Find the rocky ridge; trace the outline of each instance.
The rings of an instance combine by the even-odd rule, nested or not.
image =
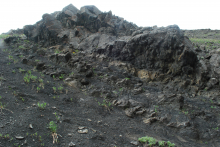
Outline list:
[[[23,39],[19,37],[11,37],[4,39],[8,46],[17,54],[25,56],[21,60],[22,63],[29,66],[33,66],[44,74],[54,78],[58,78],[65,75],[64,83],[76,91],[73,92],[84,90],[90,95],[87,98],[90,103],[92,98],[104,99],[103,104],[107,112],[111,112],[115,108],[108,107],[107,103],[113,104],[121,109],[127,117],[140,121],[147,127],[154,128],[155,133],[158,138],[163,137],[172,139],[176,146],[207,146],[211,144],[217,146],[220,144],[218,140],[220,135],[218,128],[220,120],[219,113],[219,74],[219,49],[214,50],[207,53],[200,47],[196,49],[189,39],[177,25],[173,25],[165,27],[139,27],[132,23],[127,22],[122,18],[112,15],[112,12],[104,13],[94,6],[84,6],[79,10],[70,4],[61,11],[50,14],[44,14],[41,20],[34,25],[25,26],[22,30],[27,39]],[[47,63],[49,61],[57,65],[51,68]],[[36,62],[37,57],[43,57],[43,62]]]

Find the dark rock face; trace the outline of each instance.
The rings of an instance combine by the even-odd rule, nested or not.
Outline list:
[[[119,60],[127,63],[135,67],[133,68],[129,67],[129,72],[147,81],[163,81],[163,83],[167,83],[171,79],[167,77],[167,75],[174,76],[188,76],[193,75],[200,87],[205,85],[203,83],[209,79],[207,72],[204,72],[207,66],[201,62],[197,62],[197,54],[194,52],[192,43],[190,41],[183,33],[177,25],[173,25],[166,27],[138,27],[134,24],[126,21],[122,18],[112,15],[112,11],[105,13],[101,12],[96,6],[84,6],[79,10],[71,4],[62,9],[62,11],[51,14],[44,14],[41,20],[34,25],[28,25],[24,27],[24,34],[31,40],[38,42],[45,47],[51,46],[59,43],[62,47],[68,49],[61,54],[53,55],[49,58],[58,62],[68,63],[69,67],[76,67],[81,72],[86,72],[88,68],[80,63],[75,63],[76,61],[72,58],[70,49],[81,51],[82,53],[91,54],[103,59],[110,58],[114,60]],[[214,60],[215,55],[209,56],[211,63],[211,67],[215,68]],[[191,84],[183,85],[184,88]],[[211,75],[215,75],[214,71]]]
[[[124,61],[128,61],[137,67],[141,69],[145,68],[150,69],[159,70],[163,72],[169,72],[175,75],[180,73],[183,67],[187,66],[194,67],[197,59],[196,54],[192,51],[191,47],[187,43],[188,39],[184,38],[183,34],[180,29],[176,26],[169,26],[165,28],[159,28],[149,32],[142,34],[137,35],[131,38],[128,42],[122,41],[116,41],[112,47],[113,48],[109,47],[108,56],[114,57],[117,59]]]
[[[122,18],[117,17],[113,16],[111,12],[106,13],[102,13],[99,9],[94,6],[84,6],[79,10],[71,4],[64,8],[61,12],[57,12],[52,14],[45,14],[41,17],[44,18],[38,22],[34,25],[28,25],[23,28],[25,35],[29,38],[36,41],[43,41],[44,45],[48,46],[54,44],[58,42],[68,41],[72,40],[70,38],[79,37],[84,38],[86,34],[91,33],[95,33],[99,32],[108,34],[113,35],[117,35],[122,36],[126,34],[132,35],[132,29],[136,29],[137,27],[135,24],[129,23]],[[74,33],[64,33],[68,30],[65,29],[74,29]],[[85,28],[83,33],[76,27],[80,27]],[[67,41],[63,38],[68,38]],[[66,34],[62,36],[61,34]]]

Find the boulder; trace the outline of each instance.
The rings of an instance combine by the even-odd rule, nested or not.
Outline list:
[[[81,7],[80,12],[81,13],[86,13],[90,15],[92,17],[96,17],[100,14],[102,13],[96,6],[92,5],[87,5],[89,6],[85,6]]]
[[[72,14],[72,16],[77,14],[79,11],[76,7],[71,4],[69,4],[69,5],[63,8],[62,11],[63,12],[67,12],[67,14],[70,13]]]

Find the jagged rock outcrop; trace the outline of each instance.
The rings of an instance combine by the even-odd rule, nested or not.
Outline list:
[[[74,37],[77,36],[80,31],[76,27],[81,27],[84,31],[83,36],[89,33],[96,33],[98,32],[106,34],[114,35],[116,36],[131,35],[133,31],[131,31],[137,28],[136,25],[128,22],[123,19],[116,16],[113,16],[111,11],[107,13],[102,13],[99,9],[94,6],[84,6],[79,10],[71,4],[67,6],[61,11],[51,14],[45,14],[41,17],[44,18],[38,22],[34,25],[28,25],[24,27],[24,34],[29,38],[36,41],[43,41],[45,46],[51,45],[60,42],[67,41],[63,38],[68,38],[70,34],[69,35],[63,33],[69,29],[75,29]]]
[[[42,19],[34,25],[29,25],[24,27],[24,34],[30,39],[40,42],[42,46],[49,46],[57,44],[64,44],[70,48],[79,50],[88,53],[100,54],[111,58],[129,63],[137,69],[135,74],[146,81],[153,81],[155,80],[166,81],[167,75],[177,76],[180,75],[192,75],[199,81],[203,80],[202,72],[195,74],[195,66],[203,63],[197,62],[197,56],[193,49],[193,46],[187,37],[184,37],[183,33],[177,25],[159,28],[155,26],[153,27],[138,27],[134,24],[126,21],[122,18],[112,15],[112,12],[102,13],[96,6],[84,6],[79,10],[71,4],[70,4],[61,11],[51,14],[44,14]]]

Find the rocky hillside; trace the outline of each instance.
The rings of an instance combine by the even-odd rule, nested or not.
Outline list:
[[[21,29],[10,32],[17,35],[7,36],[2,43],[0,57],[3,67],[1,67],[1,84],[0,88],[2,92],[0,102],[1,114],[0,139],[0,146],[84,146],[107,146],[111,147],[146,146],[174,146],[183,147],[220,146],[219,136],[220,116],[220,105],[219,90],[220,70],[219,39],[203,35],[200,31],[190,31],[182,30],[176,25],[164,27],[140,27],[108,12],[104,13],[94,6],[84,6],[79,10],[71,4],[59,11],[43,15],[41,20],[34,25],[28,25]],[[207,31],[207,35],[213,31]]]

